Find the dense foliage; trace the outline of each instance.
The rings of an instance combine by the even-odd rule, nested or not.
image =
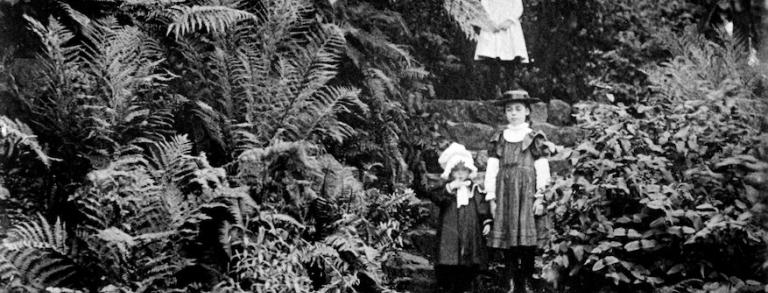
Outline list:
[[[377,29],[353,26],[370,19],[347,19],[345,15],[376,9],[365,4],[329,6],[302,0],[295,1],[166,3],[132,2],[104,10],[79,12],[62,1],[50,11],[12,14],[23,23],[4,22],[3,29],[34,38],[35,42],[6,43],[3,67],[3,106],[2,127],[2,201],[4,238],[0,253],[0,277],[5,288],[99,290],[140,291],[197,290],[278,292],[311,291],[346,292],[352,290],[379,292],[388,283],[380,264],[402,243],[400,232],[416,222],[419,214],[410,211],[415,195],[401,187],[393,192],[399,173],[407,173],[396,137],[404,128],[405,114],[399,100],[401,92],[426,74],[415,65],[406,51],[387,41]],[[351,155],[334,148],[359,148],[370,157],[357,160],[360,170],[338,162]],[[378,172],[364,168],[366,163],[382,162],[393,171]],[[340,74],[363,73],[368,79],[346,77]],[[23,58],[30,47],[37,51],[35,58]]]
[[[553,190],[555,223],[554,239],[547,249],[548,259],[545,270],[548,279],[577,291],[597,291],[604,287],[650,291],[654,288],[663,292],[762,292],[766,275],[763,262],[766,246],[764,199],[747,178],[751,173],[749,165],[766,160],[766,112],[768,105],[764,90],[766,79],[764,66],[754,67],[747,65],[746,51],[733,39],[726,36],[716,42],[689,32],[664,36],[659,39],[675,58],[647,70],[653,90],[647,100],[629,105],[582,104],[578,118],[582,127],[590,131],[589,137],[573,151],[571,158],[575,169],[572,176],[560,179]]]
[[[417,197],[429,167],[425,162],[441,145],[434,132],[435,116],[423,112],[428,98],[485,99],[493,95],[485,79],[487,65],[471,61],[478,1],[259,0],[130,1],[0,0],[0,290],[68,292],[75,291],[138,292],[197,291],[234,292],[386,292],[396,282],[383,265],[409,246],[408,231],[425,223],[423,205]],[[729,6],[721,1],[673,1],[527,0],[523,23],[534,63],[516,67],[518,82],[538,97],[598,101],[581,104],[576,119],[589,136],[576,148],[559,154],[572,162],[573,173],[558,180],[548,194],[555,229],[545,251],[543,276],[557,288],[575,292],[618,291],[761,291],[766,282],[764,257],[766,245],[768,172],[766,78],[765,66],[750,64],[750,43],[710,28],[712,11]]]

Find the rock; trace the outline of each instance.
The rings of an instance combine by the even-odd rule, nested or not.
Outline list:
[[[418,205],[420,210],[426,210],[428,214],[427,220],[425,224],[430,227],[438,227],[440,223],[439,221],[440,209],[435,203],[428,199],[419,199],[422,201],[416,205]]]
[[[572,168],[570,161],[566,159],[567,160],[551,160],[549,161],[550,167],[550,173],[554,175],[558,175],[565,176],[571,172]]]
[[[396,253],[387,259],[382,265],[382,269],[388,276],[393,281],[395,289],[402,292],[425,293],[430,292],[434,292],[435,285],[435,275],[433,266],[426,258],[406,252],[400,252]]]
[[[407,232],[404,237],[406,240],[412,247],[413,251],[429,259],[433,259],[436,254],[437,250],[437,245],[438,241],[437,236],[437,232],[435,228],[423,227],[421,228]]]
[[[560,127],[544,122],[538,122],[531,125],[532,129],[544,132],[549,140],[555,144],[564,146],[569,147],[574,146],[582,140],[585,134],[583,130],[575,126],[566,126]]]
[[[531,105],[531,109],[530,120],[534,122],[546,122],[548,119],[548,113],[547,104],[542,102],[540,102]]]
[[[490,125],[478,123],[467,122],[455,123],[449,122],[439,129],[440,133],[448,139],[463,144],[468,150],[479,150],[486,149],[492,135],[496,132],[496,128]]]
[[[572,107],[567,103],[561,100],[553,99],[549,101],[547,107],[548,117],[546,121],[552,124],[560,126],[571,125],[573,121],[572,111]]]
[[[485,170],[487,165],[488,155],[488,153],[486,149],[475,151],[470,151],[473,153],[473,157],[475,165],[478,169],[480,171]]]
[[[495,125],[506,124],[506,119],[503,110],[498,106],[494,105],[490,102],[486,101],[466,100],[431,100],[426,102],[425,109],[427,113],[440,115],[444,120],[456,122],[468,122]]]

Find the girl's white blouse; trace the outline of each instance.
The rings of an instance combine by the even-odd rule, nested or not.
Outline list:
[[[499,169],[499,159],[494,157],[489,157],[487,163],[484,181],[484,185],[486,192],[486,200],[491,200],[495,199],[496,179]],[[544,157],[534,160],[534,167],[536,175],[536,198],[541,196],[540,192],[545,188],[551,179],[549,164],[548,159]],[[513,143],[522,141],[525,136],[533,130],[530,128],[528,123],[524,123],[517,126],[508,126],[503,132],[503,139]]]
[[[523,11],[523,5],[522,0],[482,0],[482,5],[492,22],[498,25],[508,20],[514,21],[509,28],[495,33],[490,31],[482,30],[478,37],[478,43],[475,53],[475,60],[479,60],[481,56],[493,58],[499,58],[502,60],[512,60],[516,57],[521,57],[523,63],[528,63],[528,56],[522,28],[520,21]]]

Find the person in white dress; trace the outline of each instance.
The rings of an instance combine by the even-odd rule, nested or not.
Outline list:
[[[491,67],[489,79],[491,89],[496,88],[496,94],[500,95],[500,88],[516,88],[513,80],[511,84],[501,84],[501,68],[503,64],[508,77],[512,80],[515,65],[519,63],[528,63],[529,60],[520,18],[523,13],[523,5],[522,0],[480,0],[487,16],[486,25],[482,26],[474,56],[474,60],[488,62]]]

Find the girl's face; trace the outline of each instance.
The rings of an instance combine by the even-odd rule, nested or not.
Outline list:
[[[464,181],[468,179],[470,174],[470,170],[467,168],[461,167],[457,167],[459,168],[454,168],[454,169],[451,174],[453,179],[456,180],[460,181]]]
[[[512,125],[518,125],[526,122],[526,118],[530,115],[530,111],[526,105],[522,103],[510,103],[505,106],[505,115],[508,121]]]

